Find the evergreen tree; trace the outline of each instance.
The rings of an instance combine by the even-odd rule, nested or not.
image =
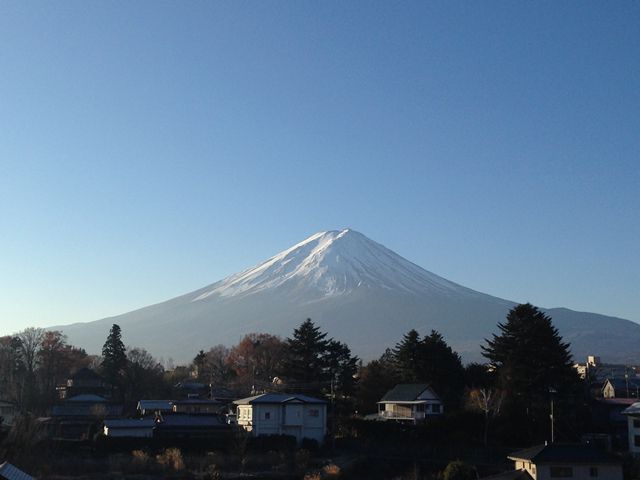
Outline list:
[[[449,408],[460,406],[464,387],[464,369],[459,355],[445,341],[443,337],[439,332],[432,330],[429,336],[424,337],[421,343],[419,366],[419,375],[421,379],[431,384],[435,390]]]
[[[111,328],[107,339],[102,348],[102,371],[105,378],[113,387],[120,387],[123,373],[127,363],[126,350],[121,338],[121,330],[118,324],[113,324]]]
[[[464,383],[464,370],[460,357],[445,341],[441,334],[434,330],[422,340],[416,330],[410,330],[396,346],[393,351],[394,359],[400,382],[405,383],[429,383],[449,407],[454,407],[460,404]]]
[[[326,353],[329,343],[326,338],[327,334],[320,331],[319,327],[314,324],[311,319],[307,319],[293,332],[293,336],[286,339],[286,358],[284,363],[283,376],[291,383],[299,384],[300,389],[310,391],[319,390],[326,377],[326,370],[327,364]]]
[[[355,383],[354,375],[356,374],[359,360],[357,356],[352,356],[349,348],[347,344],[334,340],[330,340],[327,345],[327,349],[325,354],[326,362],[326,374],[329,380],[333,382],[334,392],[347,396],[353,394]]]
[[[552,324],[551,318],[529,303],[515,306],[508,314],[506,323],[498,325],[500,335],[493,335],[493,340],[487,340],[487,346],[481,346],[483,353],[497,373],[501,387],[511,397],[518,396],[524,398],[548,393],[550,389],[561,391],[573,386],[576,376],[568,343],[564,343],[557,330]]]
[[[505,323],[498,324],[500,335],[493,335],[493,340],[486,340],[487,345],[482,347],[483,354],[489,361],[496,374],[498,387],[505,393],[505,409],[512,418],[527,422],[531,441],[538,441],[547,438],[550,394],[554,392],[558,401],[556,405],[560,408],[565,404],[566,412],[563,418],[566,422],[571,412],[576,410],[568,404],[575,404],[580,380],[572,366],[572,359],[568,343],[563,342],[551,319],[536,307],[528,303],[514,307],[508,314]]]
[[[399,383],[414,383],[420,380],[421,348],[421,340],[417,330],[413,329],[404,335],[402,340],[397,344],[393,350],[393,355],[398,377]]]
[[[388,348],[378,360],[374,360],[359,369],[356,391],[356,402],[355,407],[359,414],[363,415],[377,412],[377,403],[384,395],[389,390],[397,384],[397,378],[392,351]]]

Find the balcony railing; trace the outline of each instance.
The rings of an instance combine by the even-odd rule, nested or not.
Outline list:
[[[379,415],[385,418],[404,419],[421,419],[425,418],[424,412],[416,412],[416,413],[401,411],[390,411],[384,410],[386,411],[379,411]]]

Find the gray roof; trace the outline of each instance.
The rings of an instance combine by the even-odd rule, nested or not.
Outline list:
[[[109,419],[104,421],[104,425],[108,428],[119,428],[123,429],[130,428],[152,428],[155,423],[154,419],[148,418],[141,419]]]
[[[512,460],[526,460],[536,464],[563,463],[586,464],[621,464],[622,462],[619,458],[609,453],[589,445],[579,444],[550,444],[548,445],[539,445],[510,454],[508,458]]]
[[[636,402],[621,412],[621,414],[626,415],[639,415],[640,413],[640,402]]]
[[[141,410],[172,410],[172,406],[173,404],[171,400],[139,400],[137,408]]]
[[[186,399],[176,400],[172,402],[175,405],[222,405],[222,403],[216,400],[208,399],[201,399],[192,398]]]
[[[198,427],[210,427],[227,426],[226,422],[220,415],[186,415],[174,414],[164,416],[162,421],[158,423],[158,427],[161,428]]]
[[[423,392],[430,386],[425,383],[419,384],[399,384],[387,392],[380,401],[382,402],[389,401],[415,401],[422,392]]]
[[[237,400],[236,399],[233,403],[237,405],[256,404],[282,404],[290,402],[298,402],[310,404],[326,404],[327,401],[301,394],[277,393],[267,393]]]
[[[109,401],[107,399],[101,396],[93,394],[83,394],[81,395],[77,395],[66,399],[66,402],[82,402],[101,403],[105,403]]]
[[[0,464],[0,478],[11,480],[36,480],[32,476],[18,469],[18,468],[7,462],[3,462],[5,463]]]
[[[634,377],[625,378],[623,377],[609,377],[605,380],[611,383],[615,390],[626,390],[627,386],[631,392],[629,393],[637,393],[636,389],[640,388],[640,378]]]
[[[56,405],[52,407],[51,415],[54,417],[96,417],[100,416],[111,417],[116,417],[122,414],[123,406],[119,405],[99,403],[89,403],[71,404],[67,403],[60,405]],[[104,410],[100,408],[104,406]]]

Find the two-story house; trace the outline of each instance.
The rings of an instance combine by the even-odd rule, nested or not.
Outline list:
[[[237,407],[237,424],[254,436],[267,435],[277,435],[281,434],[294,436],[299,443],[304,438],[314,439],[322,443],[326,434],[326,413],[327,401],[299,394],[275,393],[267,393],[238,400],[233,402]]]
[[[589,445],[579,444],[558,444],[554,443],[535,446],[511,454],[507,457],[515,463],[515,470],[486,478],[485,480],[542,480],[565,479],[585,480],[589,479],[598,480],[623,480],[622,461],[614,455]]]
[[[401,422],[416,423],[426,420],[429,416],[441,415],[443,412],[443,405],[441,399],[433,389],[427,384],[400,384],[388,391],[378,403],[378,419],[383,420],[391,420]]]

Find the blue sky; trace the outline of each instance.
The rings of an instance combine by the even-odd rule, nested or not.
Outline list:
[[[425,268],[468,287],[508,299],[615,315],[640,321],[640,6],[639,2],[313,2],[299,1],[159,2],[81,1],[57,2],[2,1],[0,11],[0,335],[24,328],[93,320],[138,308],[193,290],[252,265],[318,231],[352,227]]]

